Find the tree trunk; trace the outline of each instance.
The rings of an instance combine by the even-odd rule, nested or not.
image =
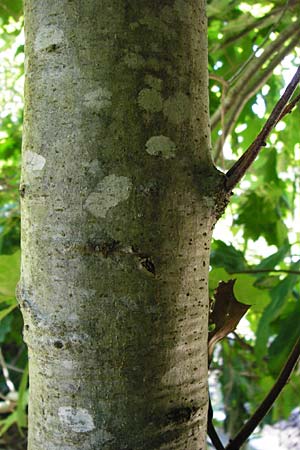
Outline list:
[[[206,448],[208,271],[211,231],[216,219],[216,198],[222,178],[213,166],[210,154],[205,3],[201,0],[25,0],[26,39],[26,65],[25,112],[22,180],[20,189],[22,200],[22,271],[19,294],[24,320],[24,333],[30,360],[29,450],[177,450],[198,450]]]

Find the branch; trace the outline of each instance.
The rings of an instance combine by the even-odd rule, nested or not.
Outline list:
[[[5,380],[5,382],[10,392],[15,392],[16,390],[14,385],[10,378],[6,363],[3,356],[2,350],[0,347],[0,363],[2,370],[3,375]]]
[[[276,66],[281,63],[284,57],[292,51],[300,39],[300,33],[299,31],[286,47],[283,47],[271,60],[269,64],[259,77],[254,79],[252,83],[246,84],[242,87],[241,87],[239,92],[232,100],[225,126],[222,127],[222,136],[217,140],[216,145],[215,162],[217,160],[222,150],[222,142],[232,131],[239,116],[245,105],[256,92],[267,82]]]
[[[252,353],[253,353],[254,349],[253,346],[252,346],[248,343],[235,332],[237,331],[233,331],[233,336],[234,334],[235,338],[240,345],[240,346],[244,348]]]
[[[255,140],[241,157],[226,174],[226,180],[225,184],[227,191],[231,191],[238,183],[255,160],[262,147],[266,146],[266,140],[272,130],[285,110],[287,104],[298,84],[300,80],[300,65],[284,93],[275,106],[261,131]]]
[[[272,24],[268,32],[263,41],[258,47],[250,56],[241,66],[237,71],[228,81],[229,85],[230,84],[234,83],[244,70],[255,57],[257,53],[261,50],[270,38],[271,33],[274,31],[275,27],[279,24],[289,7],[291,2],[291,0],[287,0],[285,5],[283,8],[279,8],[280,10],[280,14],[276,21]]]
[[[225,112],[232,108],[232,103],[244,88],[249,85],[263,65],[265,63],[284,48],[284,44],[290,39],[293,38],[293,42],[295,39],[295,35],[299,35],[299,27],[298,22],[289,27],[283,32],[279,35],[277,39],[268,45],[264,50],[264,51],[259,57],[254,59],[251,64],[247,67],[245,71],[238,81],[234,86],[226,99],[225,104]],[[219,121],[221,117],[221,108],[220,106],[212,116],[211,121],[211,128],[214,129]]]
[[[274,24],[274,19],[277,25],[277,20],[275,20],[276,16],[281,15],[282,13],[282,7],[278,7],[278,8],[271,10],[268,14],[261,18],[257,19],[243,27],[242,30],[237,32],[237,33],[230,36],[219,44],[212,47],[208,50],[212,53],[216,51],[225,49],[236,41],[240,39],[246,35],[255,28],[260,29],[264,29],[270,25]]]
[[[207,429],[208,433],[208,434],[216,450],[225,450],[225,448],[223,445],[213,424],[213,410],[211,402],[211,400],[209,397],[208,421]]]
[[[300,100],[300,94],[296,96],[286,107],[279,118],[278,121],[282,120],[285,116],[286,115],[292,112],[292,110]]]
[[[293,370],[296,365],[300,355],[300,336],[296,342],[293,349],[290,354],[286,363],[278,377],[274,385],[269,392],[261,404],[257,409],[252,416],[239,432],[234,439],[230,440],[229,444],[225,448],[225,450],[235,450],[239,449],[246,441],[267,413],[279,395],[286,384]]]

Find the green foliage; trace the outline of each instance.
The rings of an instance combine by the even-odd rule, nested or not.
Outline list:
[[[210,280],[210,294],[212,298],[219,282],[235,279],[234,294],[238,301],[252,305],[236,335],[223,342],[213,362],[213,369],[220,371],[220,382],[227,416],[223,426],[233,435],[269,391],[285,362],[300,332],[299,323],[299,275],[300,233],[297,217],[299,213],[299,142],[299,119],[300,109],[298,105],[292,113],[283,118],[273,131],[264,149],[232,197],[230,210],[226,212],[223,228],[218,224],[216,232],[216,239],[212,244]],[[300,48],[286,51],[294,35],[293,24],[299,20],[300,4],[293,2],[293,6],[284,0],[255,0],[225,2],[212,0],[208,2],[209,34],[210,105],[213,121],[219,111],[219,119],[212,123],[212,137],[218,164],[221,170],[230,168],[232,164],[253,142],[279,97],[285,82],[283,75],[294,66],[299,65]],[[292,379],[265,419],[268,423],[288,416],[292,409],[298,405],[300,399],[295,393],[300,384],[300,372],[294,372]],[[221,134],[225,131],[227,139],[224,154],[220,153]],[[259,63],[258,54],[254,55],[260,45],[263,49],[262,58],[269,52],[270,56]],[[276,46],[276,37],[281,37],[285,32],[287,40],[280,46]],[[225,231],[229,221],[232,225],[230,231]],[[283,66],[277,65],[285,57]]]
[[[0,40],[1,62],[0,83],[3,88],[0,92],[0,241],[0,342],[4,360],[8,364],[9,378],[14,385],[19,387],[17,392],[11,392],[7,385],[0,368],[0,391],[8,403],[7,414],[2,413],[0,423],[0,435],[4,434],[12,425],[16,424],[20,430],[26,426],[27,420],[27,382],[28,378],[27,361],[27,354],[22,339],[22,320],[15,296],[16,285],[19,279],[20,263],[20,252],[19,248],[20,236],[20,221],[18,188],[19,184],[22,114],[22,100],[23,48],[20,33],[22,29],[22,1],[6,1],[0,2]]]
[[[0,302],[15,296],[15,289],[19,278],[20,262],[20,251],[19,251],[11,255],[0,255]]]
[[[28,383],[28,362],[23,373],[18,391],[18,400],[16,412],[16,422],[20,430],[25,427],[27,426],[27,418],[26,409],[28,402],[28,391],[27,387]]]
[[[22,0],[1,0],[0,7],[0,22],[2,26],[7,24],[11,18],[12,18],[17,21],[20,17],[23,8],[23,4]]]
[[[228,273],[246,269],[246,261],[243,252],[236,249],[231,245],[227,245],[223,242],[219,240],[215,240],[212,244],[211,255],[211,264],[215,267],[222,267],[228,271]]]
[[[287,302],[291,298],[292,291],[299,279],[299,275],[288,275],[273,288],[270,290],[271,301],[264,311],[260,320],[257,331],[256,337],[256,341],[255,352],[258,358],[266,353],[268,341],[272,335],[271,330],[271,326],[272,322],[276,320],[281,314],[283,309]],[[298,263],[293,266],[293,270],[298,270],[300,263]],[[288,330],[286,328],[286,333]]]
[[[15,424],[17,425],[21,434],[23,434],[22,429],[23,428],[27,427],[27,411],[26,413],[28,402],[28,391],[27,387],[28,383],[28,364],[27,364],[22,375],[17,395],[17,405],[15,410],[4,419],[0,421],[0,436],[2,436],[9,428]]]

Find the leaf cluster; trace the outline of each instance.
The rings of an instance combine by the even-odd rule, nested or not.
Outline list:
[[[22,29],[22,1],[4,1],[0,1],[0,42],[1,62],[0,81],[3,88],[0,94],[0,238],[0,394],[0,435],[6,432],[12,425],[16,424],[21,432],[27,425],[28,370],[27,365],[27,351],[22,340],[22,318],[18,308],[15,293],[16,285],[19,279],[20,263],[20,219],[18,186],[19,186],[21,141],[22,113],[22,92],[20,88],[24,69],[22,57],[23,47],[20,43],[20,33]]]
[[[216,239],[212,244],[210,282],[213,303],[219,281],[235,280],[233,291],[237,301],[251,306],[240,326],[217,349],[211,367],[212,372],[219,374],[226,418],[223,424],[229,435],[233,436],[256,408],[274,383],[300,334],[299,321],[300,230],[297,221],[299,209],[299,129],[300,109],[297,105],[291,113],[281,119],[271,134],[264,149],[234,192],[230,207],[222,223],[224,227],[231,223],[226,242]],[[225,2],[212,0],[208,2],[209,34],[209,62],[213,150],[216,163],[220,169],[226,171],[246,150],[255,139],[280,96],[288,73],[300,63],[299,3],[292,1],[237,1]],[[264,421],[270,423],[288,416],[299,403],[300,375],[296,371]],[[224,228],[217,236],[225,236]]]

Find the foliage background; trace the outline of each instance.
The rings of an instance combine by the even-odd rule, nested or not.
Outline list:
[[[236,279],[234,295],[241,302],[252,305],[236,331],[217,347],[211,368],[212,380],[218,380],[222,397],[215,399],[215,408],[220,425],[230,434],[234,434],[272,386],[295,341],[300,334],[300,292],[299,288],[300,260],[299,198],[300,170],[300,137],[299,133],[300,111],[299,107],[278,123],[265,148],[235,192],[226,214],[217,225],[211,253],[210,288],[212,300],[219,281]],[[207,7],[209,26],[209,59],[213,153],[217,166],[225,172],[253,141],[300,61],[300,6],[298,0],[247,1],[233,0],[209,0]],[[2,0],[0,4],[0,270],[0,364],[2,368],[0,379],[0,423],[2,434],[13,424],[17,424],[20,430],[26,426],[27,380],[27,352],[22,340],[22,321],[15,298],[15,287],[18,279],[20,225],[18,192],[21,142],[23,63],[24,59],[22,1]],[[298,368],[264,422],[271,423],[287,417],[299,403],[300,373]]]

